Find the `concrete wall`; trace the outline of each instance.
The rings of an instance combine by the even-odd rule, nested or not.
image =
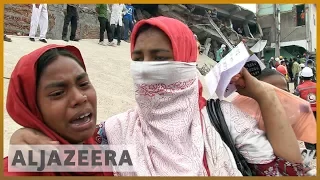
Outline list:
[[[23,35],[28,35],[29,33],[30,24],[32,8],[32,4],[5,4],[4,7],[4,29],[5,33],[10,34],[16,34],[19,32]],[[83,39],[98,39],[99,35],[99,24],[95,10],[94,12],[95,4],[82,4],[79,13],[79,17],[77,33],[77,37]],[[47,35],[47,38],[54,39],[61,39],[64,19],[63,10],[63,4],[48,4],[49,22],[49,27]],[[70,25],[69,27],[69,34],[70,32]]]
[[[296,26],[296,18],[293,16],[296,14],[295,11],[291,11],[293,12],[281,13],[281,30],[280,28],[281,34],[281,42],[291,41],[300,40],[306,39],[306,27],[304,26]]]
[[[274,12],[273,4],[258,4],[257,16],[259,16],[272,15]],[[280,12],[289,12],[293,10],[294,6],[294,4],[280,4]]]
[[[295,7],[294,10],[281,13],[280,17],[281,17],[280,21],[281,27],[280,31],[281,33],[280,37],[281,41],[282,42],[298,40],[302,40],[306,39],[306,27],[304,26],[297,27],[296,24],[296,18]],[[275,41],[275,28],[274,30],[275,25],[274,18],[273,14],[269,15],[259,16],[258,15],[257,20],[260,25],[262,29],[267,28],[271,28],[271,32],[268,39],[268,44],[270,43],[274,43]]]

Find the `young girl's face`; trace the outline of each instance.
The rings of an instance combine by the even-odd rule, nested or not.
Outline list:
[[[37,102],[44,121],[46,125],[71,143],[75,144],[80,143],[90,138],[93,134],[95,129],[96,121],[97,102],[95,89],[91,84],[87,74],[84,70],[75,60],[68,57],[60,56],[48,65],[44,70],[39,80],[39,83],[37,89]]]

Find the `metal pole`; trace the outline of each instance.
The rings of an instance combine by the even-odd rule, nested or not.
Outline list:
[[[275,46],[275,57],[279,57],[280,55],[280,5],[278,4],[274,4],[274,10],[275,26],[275,31],[276,29],[275,34],[276,38],[274,39],[276,39]]]
[[[309,4],[305,4],[305,10],[304,8],[305,18],[305,22],[306,32],[307,48],[306,50],[307,52],[311,51],[310,40],[311,36],[310,38],[310,28],[309,13]]]
[[[220,29],[210,17],[207,11],[206,10],[206,14],[210,23],[215,29],[221,37],[225,42],[229,49],[233,49],[234,47],[229,41],[223,34]]]

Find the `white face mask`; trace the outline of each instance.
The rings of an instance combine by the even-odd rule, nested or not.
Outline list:
[[[139,141],[142,141],[143,147],[141,148],[146,148],[146,153],[152,153],[152,162],[162,162],[163,158],[170,162],[167,166],[161,166],[157,163],[153,164],[159,174],[165,174],[170,168],[173,174],[193,175],[192,174],[202,175],[204,171],[202,163],[204,148],[203,136],[201,127],[201,123],[198,99],[199,99],[198,78],[196,63],[187,63],[170,61],[152,62],[133,62],[131,64],[131,71],[135,87],[135,94],[138,107],[137,111],[139,126],[144,135],[139,136]],[[169,152],[170,156],[167,155]]]
[[[142,61],[132,61],[131,64],[131,73],[135,84],[147,83],[148,84],[155,84],[160,83],[169,84],[194,78],[198,75],[197,74],[196,63],[188,63],[173,61],[148,61],[150,62]]]
[[[194,104],[198,104],[198,79],[197,74],[196,63],[189,63],[170,61],[144,62],[134,61],[131,64],[131,71],[135,88],[135,93],[136,101],[143,112],[149,113],[155,108],[159,109],[159,105],[161,104],[161,107],[165,108],[171,104],[177,103],[180,99],[183,100],[182,95],[184,98],[188,97],[195,100]],[[149,107],[145,110],[147,103]]]

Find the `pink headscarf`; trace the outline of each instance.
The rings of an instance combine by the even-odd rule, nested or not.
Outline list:
[[[161,16],[162,17],[151,18],[146,20],[142,20],[138,22],[135,26],[131,35],[131,52],[134,50],[136,38],[137,33],[141,26],[148,24],[157,27],[165,33],[169,38],[171,42],[174,57],[174,61],[189,62],[196,62],[198,57],[197,42],[194,37],[194,33],[183,23],[175,19]],[[201,83],[199,79],[199,107],[201,111],[206,105],[206,100],[202,97],[203,88]]]

